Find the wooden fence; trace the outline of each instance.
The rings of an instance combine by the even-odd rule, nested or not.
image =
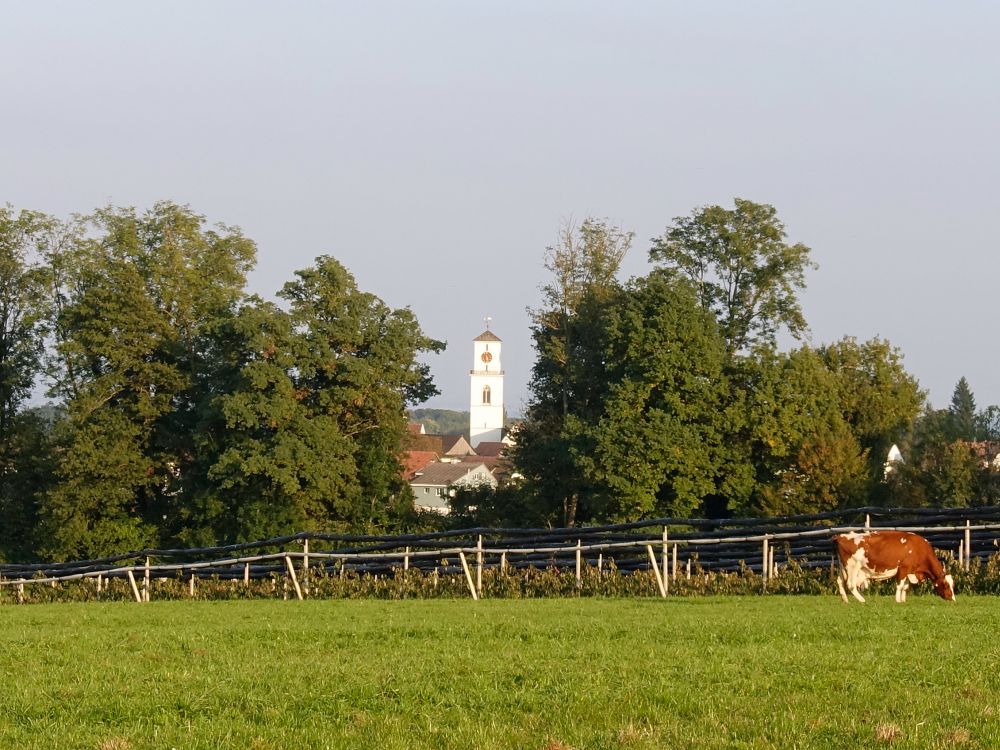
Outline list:
[[[601,572],[611,564],[622,573],[652,569],[661,596],[668,596],[671,582],[699,568],[706,571],[751,571],[767,581],[792,560],[805,569],[832,565],[831,535],[877,527],[912,531],[925,535],[938,550],[951,553],[965,570],[972,559],[985,559],[998,552],[1000,537],[1000,506],[981,508],[941,509],[859,508],[820,514],[751,519],[688,519],[660,518],[626,524],[567,529],[499,529],[481,528],[422,534],[387,536],[342,535],[306,532],[251,543],[199,549],[144,550],[101,559],[54,563],[0,565],[0,587],[14,587],[22,595],[25,585],[57,584],[66,581],[92,580],[99,593],[110,579],[127,579],[136,602],[150,601],[151,580],[185,578],[193,596],[198,578],[244,581],[284,576],[300,600],[308,596],[308,582],[311,575],[383,575],[411,569],[463,577],[473,600],[481,596],[484,569],[508,571],[530,568],[574,569],[578,582],[587,566]]]

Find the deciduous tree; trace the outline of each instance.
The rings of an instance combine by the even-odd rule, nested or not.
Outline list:
[[[757,346],[772,346],[778,331],[784,328],[797,338],[808,329],[796,293],[805,286],[805,272],[814,266],[809,257],[810,249],[801,243],[787,244],[785,228],[773,206],[737,198],[733,209],[711,206],[698,209],[687,217],[676,217],[663,236],[654,239],[649,255],[651,261],[688,278],[693,282],[704,307],[716,315],[730,355],[748,351]]]

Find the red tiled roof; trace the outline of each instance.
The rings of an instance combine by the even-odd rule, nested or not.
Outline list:
[[[499,441],[484,441],[477,444],[475,448],[476,454],[480,456],[498,456],[502,454],[508,446],[504,443]]]
[[[401,458],[402,469],[401,474],[404,480],[408,481],[412,479],[415,473],[430,464],[437,461],[439,456],[436,452],[432,451],[411,450],[404,453]]]

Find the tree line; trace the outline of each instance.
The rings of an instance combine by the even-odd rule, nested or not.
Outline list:
[[[469,525],[568,526],[666,516],[782,515],[872,504],[915,506],[994,503],[997,473],[983,466],[983,442],[1000,440],[1000,408],[977,409],[968,382],[960,380],[950,408],[934,411],[895,347],[881,338],[860,342],[850,337],[817,347],[804,343],[808,328],[798,297],[812,264],[808,246],[789,243],[774,207],[737,198],[733,207],[708,206],[676,219],[650,244],[648,274],[622,281],[619,271],[635,235],[598,218],[565,227],[543,256],[548,275],[530,330],[536,352],[528,408],[510,457],[515,480],[496,488],[457,492],[449,518],[417,514],[399,464],[407,439],[407,409],[438,393],[421,357],[445,346],[424,334],[413,314],[360,289],[345,266],[326,255],[276,289],[276,303],[246,291],[257,248],[236,226],[212,225],[188,207],[162,201],[146,212],[110,206],[63,221],[38,212],[0,208],[0,560],[15,561],[80,559],[151,547],[201,547],[262,539],[300,531],[387,532]],[[906,459],[886,475],[885,459],[894,442]],[[778,349],[779,334],[798,342],[788,352]]]
[[[375,296],[360,290],[351,274],[333,257],[320,257],[277,290],[278,304],[247,293],[245,281],[257,258],[255,244],[234,227],[212,226],[188,208],[164,201],[144,213],[112,206],[64,222],[35,211],[0,210],[0,557],[10,560],[86,558],[153,546],[197,546],[265,538],[303,528],[333,531],[388,527],[404,522],[413,509],[399,471],[398,448],[406,426],[405,408],[437,393],[419,354],[442,350],[443,344],[424,335],[409,309],[391,309]],[[50,405],[31,407],[32,392],[43,382]]]
[[[813,265],[807,245],[787,242],[785,227],[772,206],[736,198],[733,208],[712,205],[675,219],[649,249],[650,272],[623,282],[617,272],[635,237],[615,224],[593,218],[565,227],[545,258],[550,280],[543,288],[542,305],[533,311],[534,363],[527,414],[517,433],[512,463],[524,480],[495,490],[463,491],[456,499],[457,523],[553,525],[604,523],[647,517],[718,517],[812,513],[862,505],[934,506],[994,504],[1000,496],[1000,473],[983,460],[998,448],[973,442],[1000,440],[1000,410],[993,405],[980,413],[965,379],[960,380],[949,409],[932,410],[916,379],[904,369],[902,353],[883,338],[861,341],[849,336],[817,347],[804,342],[808,327],[798,298]],[[905,461],[885,467],[891,445],[901,447]],[[779,333],[799,343],[788,351],[778,351]]]

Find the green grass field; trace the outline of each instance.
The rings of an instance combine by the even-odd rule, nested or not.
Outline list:
[[[1000,598],[963,596],[955,606],[928,596],[913,596],[901,607],[888,596],[870,596],[868,605],[846,605],[834,595],[738,598],[373,601],[261,601],[56,604],[0,607],[0,748],[124,750],[246,748],[253,750],[296,748],[522,748],[530,750],[621,748],[721,748],[1000,747]]]

